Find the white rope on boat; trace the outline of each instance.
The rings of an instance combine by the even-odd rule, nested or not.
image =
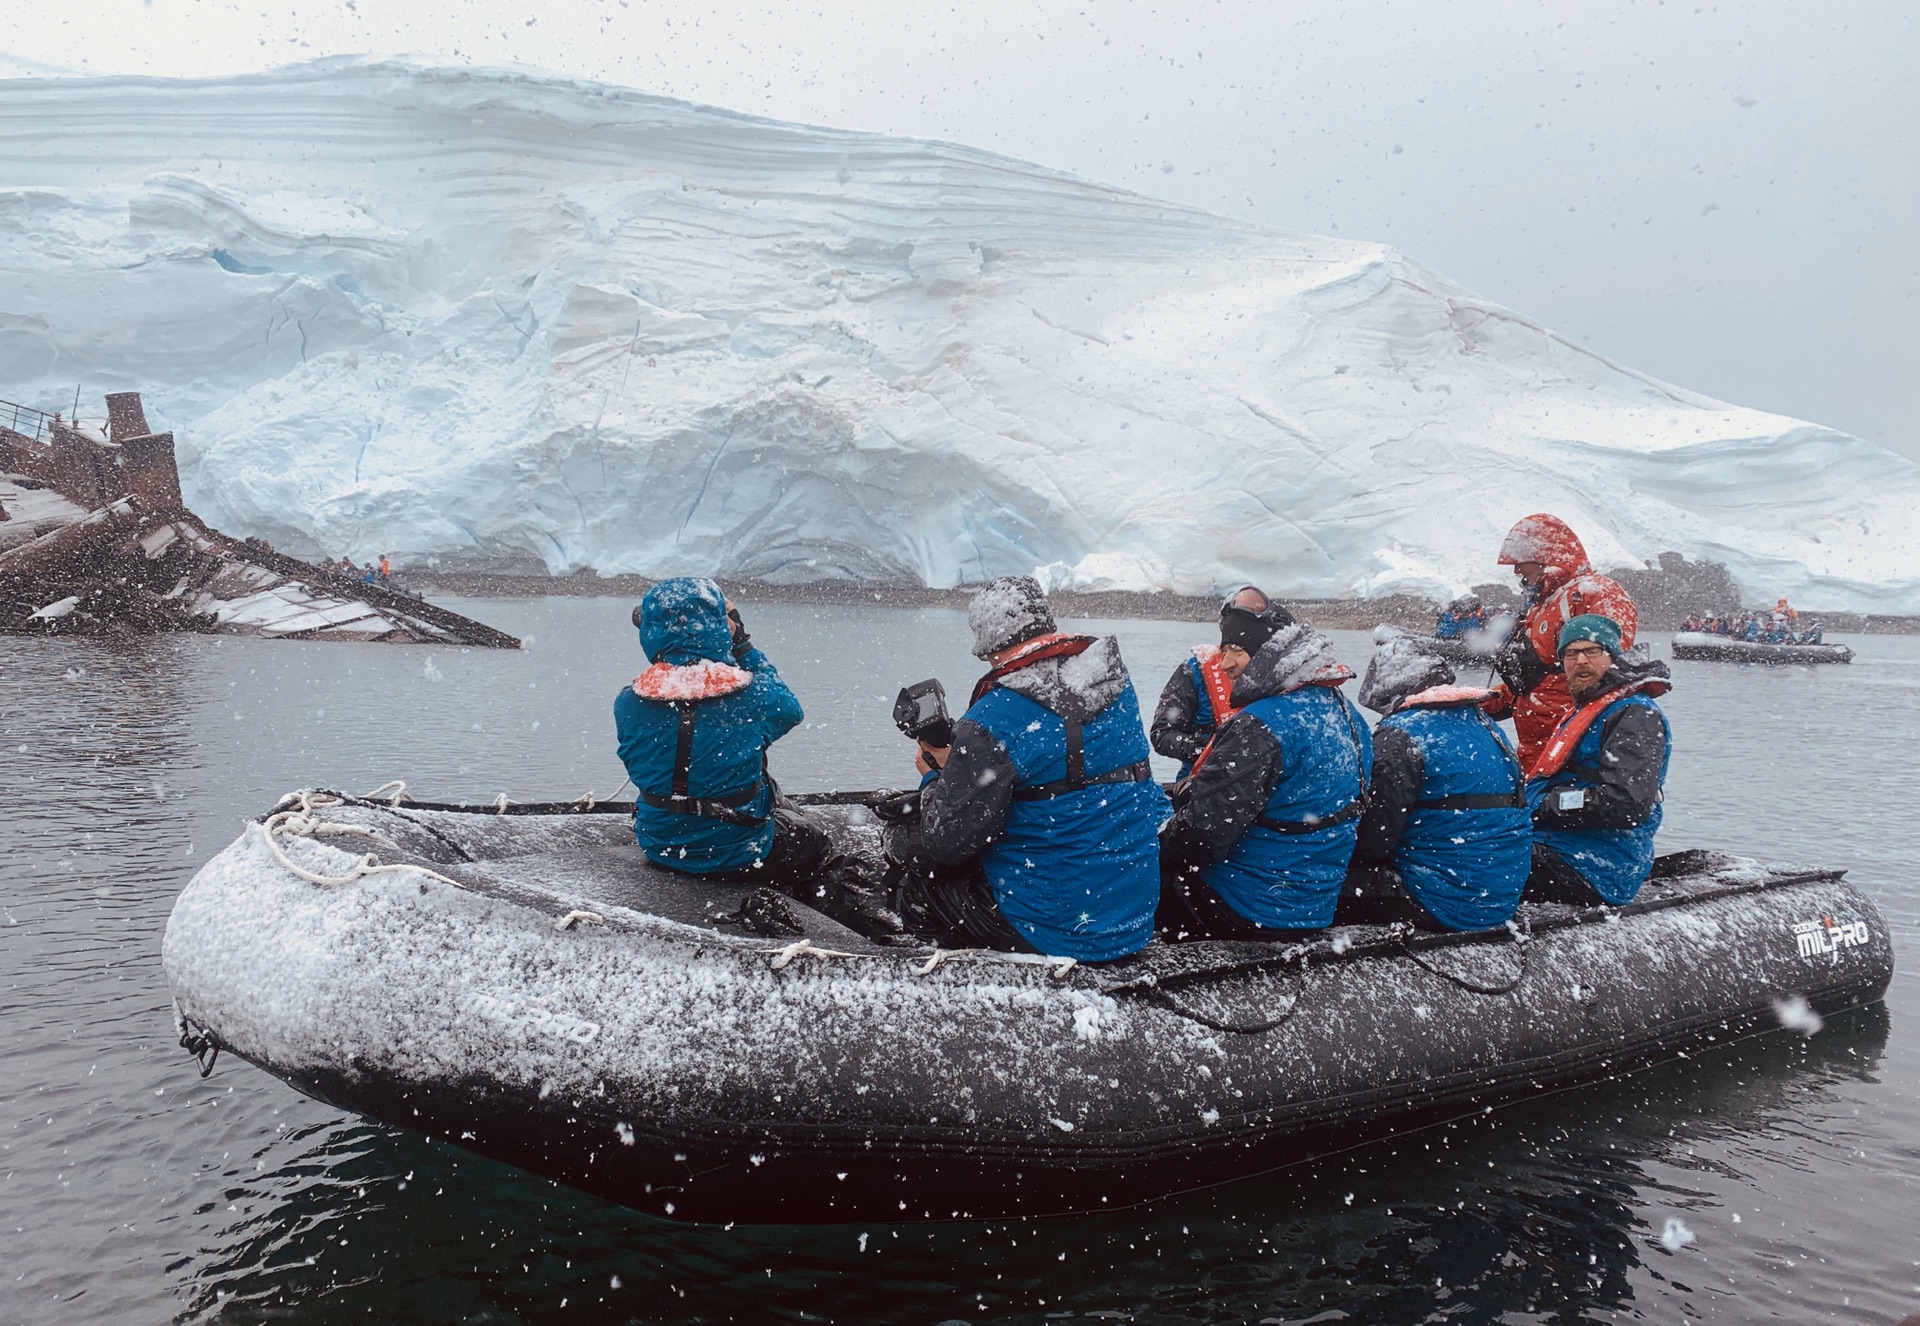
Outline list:
[[[510,804],[506,793],[504,791],[499,793],[496,799],[492,804],[496,813],[501,814],[505,814],[508,806]]]
[[[582,805],[585,809],[590,811],[597,803],[596,796],[593,790],[589,789],[582,797],[576,798],[574,804]]]
[[[975,948],[947,950],[936,947],[924,963],[914,968],[915,974],[922,976],[930,974],[950,959],[970,956],[989,951]]]
[[[382,864],[370,853],[362,855],[344,875],[328,876],[302,867],[288,857],[278,841],[281,835],[309,838],[355,835],[380,839],[374,831],[357,826],[325,822],[318,817],[321,809],[342,804],[341,798],[301,791],[297,809],[279,811],[269,816],[263,825],[264,837],[273,856],[284,869],[310,883],[332,887],[348,884],[360,879],[379,874],[410,873],[434,879],[458,888],[466,887],[458,881],[424,867],[408,864]]]
[[[371,800],[377,798],[391,789],[392,793],[388,804],[396,809],[403,800],[412,800],[406,782],[400,779],[391,780],[364,794],[362,799]]]
[[[774,970],[783,969],[797,957],[804,956],[826,959],[851,959],[861,955],[815,947],[809,938],[802,938],[770,954],[770,968]]]
[[[557,919],[554,923],[554,929],[558,931],[566,931],[571,929],[577,924],[605,925],[604,917],[595,912],[576,909]]]

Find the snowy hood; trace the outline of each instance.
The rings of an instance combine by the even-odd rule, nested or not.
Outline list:
[[[1233,686],[1232,701],[1236,708],[1242,708],[1254,701],[1312,685],[1336,685],[1356,675],[1336,658],[1331,643],[1323,634],[1303,624],[1295,624],[1276,633],[1254,656]]]
[[[1452,684],[1456,674],[1446,661],[1421,649],[1413,639],[1397,634],[1382,639],[1375,633],[1379,643],[1369,662],[1358,693],[1359,703],[1383,715],[1394,712],[1414,693]]]
[[[1532,561],[1543,565],[1544,572],[1535,596],[1542,597],[1552,593],[1577,576],[1592,572],[1584,545],[1566,522],[1551,514],[1538,513],[1521,518],[1508,533],[1500,548],[1497,560],[1499,565],[1510,566]]]
[[[726,598],[718,583],[704,577],[679,577],[661,581],[649,588],[639,608],[641,645],[650,661],[686,665],[705,660],[726,664],[732,658],[732,630],[726,614]]]
[[[1087,716],[1099,713],[1119,697],[1130,682],[1115,637],[1099,637],[1082,653],[1064,657],[1045,659],[1001,677],[997,684],[1031,699],[1057,714],[1077,711]]]

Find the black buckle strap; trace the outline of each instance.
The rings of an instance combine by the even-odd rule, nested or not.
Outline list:
[[[1505,793],[1455,794],[1416,802],[1413,809],[1417,810],[1428,809],[1457,811],[1525,808],[1526,802],[1523,788]]]
[[[751,815],[740,810],[758,797],[764,785],[763,780],[758,780],[739,790],[710,797],[698,798],[689,795],[693,736],[698,703],[690,700],[669,701],[679,717],[675,759],[671,783],[671,794],[666,796],[638,789],[638,800],[651,808],[678,815],[689,815],[718,820],[741,827],[758,828],[766,823],[770,815]]]
[[[1094,786],[1151,780],[1152,775],[1149,761],[1143,760],[1116,768],[1090,778],[1086,775],[1082,720],[1076,716],[1060,715],[1065,726],[1067,777],[1053,781],[1016,787],[1012,795],[1013,800],[1028,801],[1046,800]]]
[[[1329,816],[1313,820],[1295,821],[1280,821],[1263,815],[1254,820],[1254,825],[1284,834],[1305,834],[1359,818],[1365,811],[1365,799],[1364,794]]]
[[[1031,801],[1049,799],[1088,787],[1150,780],[1152,775],[1149,761],[1142,760],[1091,778],[1082,778],[1076,786],[1071,778],[1052,781],[1048,783],[1017,787],[1012,795],[1014,800]]]
[[[715,797],[663,796],[642,790],[638,799],[648,807],[679,815],[690,815],[716,819],[743,827],[758,827],[766,822],[770,815],[751,815],[739,809],[757,798],[765,784],[758,781],[742,789]]]
[[[1370,799],[1370,767],[1361,746],[1352,708],[1336,690],[1334,694],[1340,700],[1343,716],[1355,751],[1359,785],[1359,795],[1330,816],[1300,821],[1282,821],[1262,815],[1254,820],[1254,825],[1283,834],[1305,834],[1360,818],[1364,813]]]

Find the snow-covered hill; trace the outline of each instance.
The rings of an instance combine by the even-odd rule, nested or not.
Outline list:
[[[269,75],[191,82],[122,78],[0,81],[0,396],[50,408],[106,390],[141,389],[158,424],[180,430],[188,499],[213,524],[297,551],[653,574],[696,570],[782,580],[847,577],[946,585],[1057,562],[1084,586],[1204,590],[1248,579],[1300,596],[1449,591],[1496,576],[1492,553],[1513,518],[1541,508],[1569,517],[1603,564],[1675,551],[1726,561],[1751,597],[1784,592],[1819,605],[1920,613],[1920,468],[1836,431],[1706,399],[1608,362],[1382,246],[1264,230],[961,147],[782,124],[614,89],[517,74],[327,61]]]

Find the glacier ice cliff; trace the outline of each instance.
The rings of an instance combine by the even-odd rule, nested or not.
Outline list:
[[[75,390],[143,389],[155,414],[180,433],[187,498],[216,525],[306,555],[347,553],[521,570],[723,574],[780,581],[850,578],[944,586],[1045,566],[1056,583],[1200,592],[1249,579],[1295,595],[1447,594],[1498,575],[1492,555],[1512,519],[1542,508],[1568,517],[1603,566],[1674,551],[1726,562],[1751,597],[1781,593],[1832,608],[1920,613],[1920,467],[1837,431],[1707,399],[1613,363],[1377,244],[1284,233],[1128,193],[965,147],[798,126],[533,74],[338,59],[257,76],[191,81],[118,77],[0,81],[0,396],[54,409]]]

